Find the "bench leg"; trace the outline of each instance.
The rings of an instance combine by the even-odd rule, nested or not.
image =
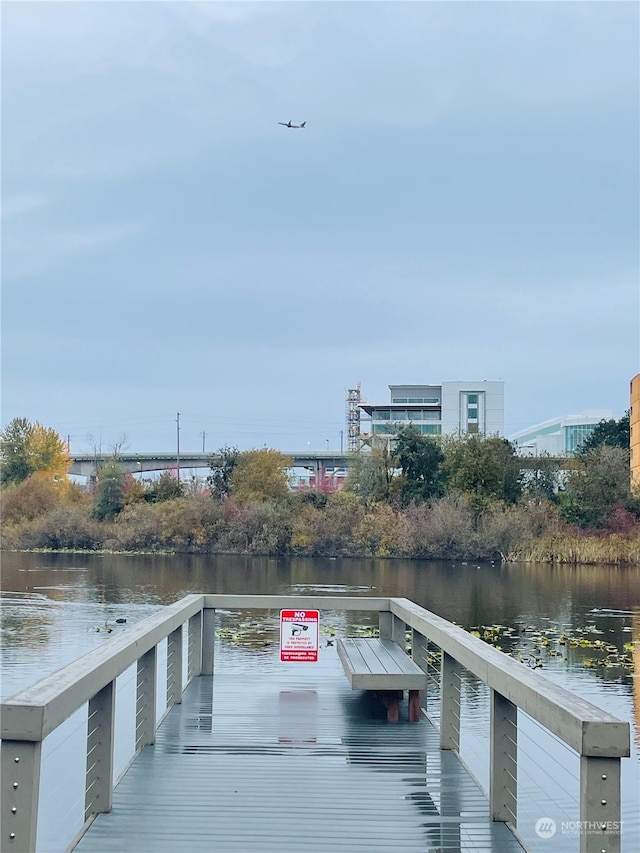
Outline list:
[[[408,718],[410,722],[419,722],[421,713],[420,704],[420,691],[416,690],[409,690],[408,711]]]
[[[399,700],[403,698],[403,691],[376,691],[377,696],[387,709],[387,722],[399,722]]]

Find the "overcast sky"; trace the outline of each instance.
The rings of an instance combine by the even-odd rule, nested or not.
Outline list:
[[[174,449],[179,411],[183,451],[222,446],[337,449],[345,426],[345,390],[360,381],[364,399],[388,402],[388,384],[504,379],[506,435],[553,417],[598,408],[622,417],[629,404],[629,379],[640,370],[639,243],[639,7],[636,2],[262,2],[258,3],[8,2],[2,2],[2,425],[21,415],[71,436],[72,452],[124,441],[131,451]],[[291,131],[276,123],[291,120],[308,126]]]

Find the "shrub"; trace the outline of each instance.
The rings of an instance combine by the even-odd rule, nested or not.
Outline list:
[[[58,507],[33,522],[22,534],[22,548],[37,548],[91,550],[100,549],[103,545],[103,527],[85,512],[77,507]]]
[[[119,548],[123,550],[157,550],[161,544],[161,525],[158,516],[153,507],[143,503],[126,505],[112,525],[112,533],[118,543]]]
[[[214,502],[206,495],[196,495],[163,502],[154,506],[152,510],[156,513],[159,524],[160,543],[165,547],[181,552],[205,552],[211,550],[219,534],[221,525],[221,510],[219,505]]]
[[[475,513],[469,498],[460,494],[453,493],[429,504],[413,504],[407,508],[406,517],[407,527],[403,535],[403,549],[408,556],[445,559],[457,559],[480,556],[478,552],[482,550],[475,527]]]
[[[381,557],[399,554],[399,542],[402,537],[402,531],[406,522],[403,515],[388,505],[380,503],[371,506],[356,526],[353,532],[353,546],[357,553]]]
[[[30,521],[50,511],[59,505],[61,499],[59,490],[53,481],[42,477],[37,474],[33,474],[19,484],[2,489],[2,510],[3,522],[11,524],[18,524],[24,521]]]
[[[361,499],[355,494],[345,491],[339,491],[329,496],[325,509],[316,516],[315,529],[311,531],[312,551],[316,554],[325,554],[334,556],[354,553],[353,535],[356,529],[364,516],[364,509]]]

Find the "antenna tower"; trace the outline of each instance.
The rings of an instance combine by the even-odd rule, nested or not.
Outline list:
[[[348,389],[346,393],[346,410],[347,432],[347,447],[348,451],[353,452],[358,449],[358,438],[360,435],[360,412],[361,390],[361,383],[358,381],[356,389]]]

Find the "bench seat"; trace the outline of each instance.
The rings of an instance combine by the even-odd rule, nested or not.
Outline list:
[[[417,722],[420,718],[420,707],[419,690],[426,690],[427,682],[426,674],[415,663],[397,644],[390,640],[365,638],[340,638],[337,642],[338,654],[352,689],[363,689],[375,692],[388,708],[387,719],[392,722],[397,721],[399,713],[398,705],[399,699],[403,697],[405,689],[409,690],[409,720]]]

